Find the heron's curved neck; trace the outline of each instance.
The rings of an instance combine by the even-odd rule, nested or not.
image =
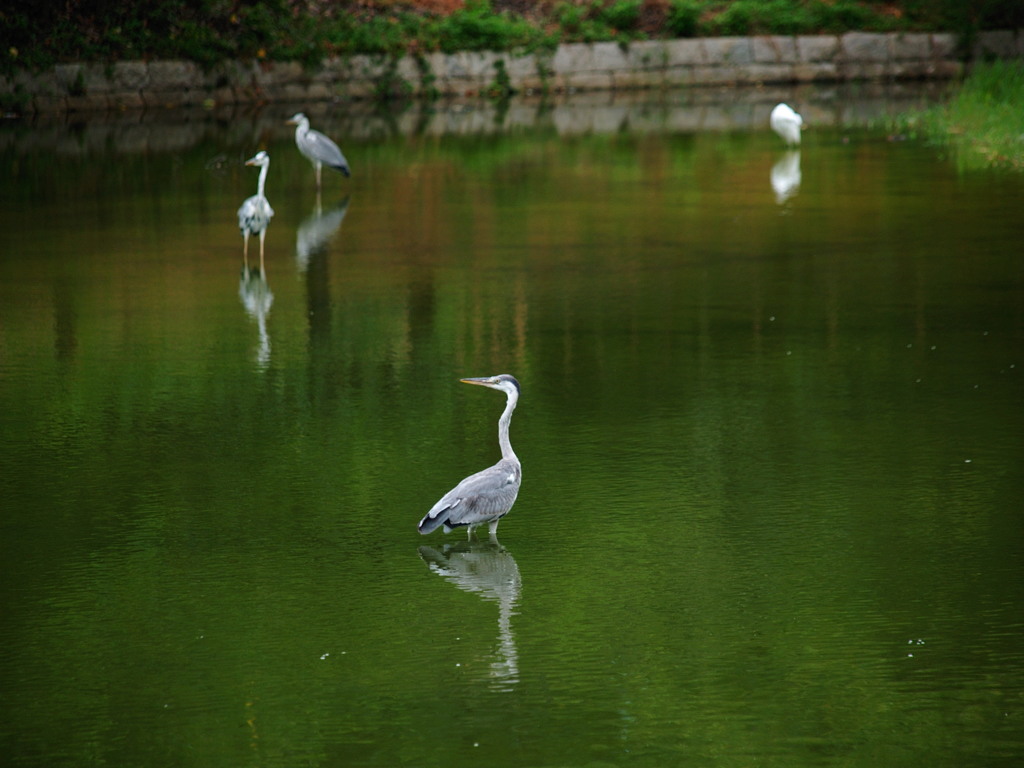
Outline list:
[[[265,163],[261,168],[258,180],[258,189],[257,194],[263,198],[264,194],[266,178],[268,173],[269,163]]]
[[[514,392],[509,392],[506,406],[499,420],[498,430],[499,443],[501,450],[503,459],[518,462],[518,458],[512,448],[509,437],[509,428],[512,413],[517,405],[518,393]]]

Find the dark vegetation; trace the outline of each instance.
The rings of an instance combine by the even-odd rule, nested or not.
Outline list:
[[[562,41],[607,41],[716,35],[837,33],[850,30],[880,31],[921,30],[958,32],[965,44],[982,28],[1024,28],[1024,3],[1019,0],[364,0],[151,0],[145,3],[127,3],[122,0],[66,0],[56,4],[32,0],[7,0],[0,9],[0,24],[6,49],[0,52],[0,71],[43,68],[58,62],[148,59],[188,59],[207,65],[230,58],[300,61],[310,66],[330,55],[550,47]]]

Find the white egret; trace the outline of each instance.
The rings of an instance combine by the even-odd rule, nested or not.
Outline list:
[[[785,103],[780,103],[773,108],[770,117],[770,126],[783,140],[789,146],[800,146],[801,132],[803,125],[802,117]]]

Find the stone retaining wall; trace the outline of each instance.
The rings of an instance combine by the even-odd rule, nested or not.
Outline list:
[[[483,52],[432,53],[419,57],[354,56],[327,60],[315,72],[296,63],[229,62],[205,71],[190,61],[129,62],[58,65],[48,72],[0,77],[0,102],[6,110],[33,112],[121,109],[276,102],[308,103],[365,99],[386,95],[476,95],[504,85],[523,92],[633,89],[715,85],[958,77],[963,71],[953,34],[911,33],[853,33],[843,35],[732,37],[618,43],[563,44],[553,52],[524,54]],[[981,33],[973,57],[1024,58],[1024,30]]]

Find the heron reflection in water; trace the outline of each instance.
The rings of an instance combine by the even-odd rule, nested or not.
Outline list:
[[[460,379],[464,383],[483,386],[505,392],[507,396],[506,406],[499,420],[498,435],[502,458],[494,465],[464,479],[436,503],[420,521],[418,528],[421,534],[428,534],[442,526],[446,534],[456,527],[467,526],[470,539],[474,528],[485,523],[489,526],[489,534],[494,537],[500,520],[510,510],[516,499],[521,484],[521,463],[511,447],[509,436],[510,419],[518,401],[520,390],[519,382],[512,375],[502,374],[490,377]]]
[[[776,202],[781,205],[798,193],[801,181],[800,150],[789,150],[775,163],[770,172],[770,182],[776,197]]]
[[[349,197],[347,197],[336,205],[323,211],[320,205],[316,206],[314,212],[299,225],[296,235],[296,265],[300,272],[305,272],[313,258],[324,253],[330,241],[340,228],[348,209]]]
[[[243,260],[248,265],[247,252],[250,235],[258,235],[260,243],[260,263],[262,272],[264,257],[264,243],[265,235],[271,219],[274,215],[274,211],[265,195],[265,187],[270,161],[270,157],[266,151],[261,151],[244,163],[248,166],[256,166],[260,168],[257,186],[257,193],[244,201],[237,212],[239,228],[243,236]]]
[[[264,369],[269,365],[271,349],[270,339],[267,327],[267,318],[274,300],[274,296],[268,284],[265,269],[262,264],[257,268],[243,264],[239,285],[239,296],[246,312],[257,324],[259,343],[256,354],[256,361],[259,368]]]
[[[419,547],[420,556],[431,570],[462,590],[480,595],[484,600],[496,602],[499,610],[498,625],[498,640],[495,658],[491,663],[489,674],[497,688],[507,689],[518,682],[519,676],[517,647],[511,625],[511,618],[521,593],[521,577],[516,561],[509,552],[492,537],[488,542],[475,541],[443,546],[440,550],[426,546]]]

